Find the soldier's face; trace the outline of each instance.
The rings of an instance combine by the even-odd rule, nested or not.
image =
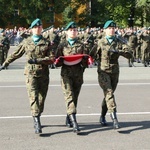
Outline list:
[[[115,27],[109,27],[105,29],[105,32],[107,36],[114,36],[115,34]]]
[[[42,29],[42,25],[38,26],[36,26],[32,28],[32,33],[35,35],[41,35]]]
[[[72,39],[77,37],[78,32],[77,29],[78,28],[69,28],[67,32],[68,38],[72,38]]]

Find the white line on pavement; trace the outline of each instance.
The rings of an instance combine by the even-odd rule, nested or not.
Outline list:
[[[126,113],[116,113],[119,115],[150,115],[150,112],[128,112]],[[5,117],[0,117],[0,119],[20,119],[27,118],[31,118],[31,116],[7,116]],[[77,114],[77,116],[100,116],[100,113],[92,113],[90,114]],[[43,115],[41,117],[45,118],[52,117],[50,118],[55,117],[64,117],[67,115]],[[109,115],[108,113],[107,115]]]
[[[2,86],[0,86],[0,88],[19,88],[23,87],[23,88],[27,86],[23,85],[5,85],[7,86],[4,85]],[[150,85],[150,83],[120,83],[117,85],[134,85],[132,86],[137,85]],[[99,86],[99,84],[83,84],[83,86]],[[58,87],[62,85],[58,84],[60,85],[56,84],[54,85],[48,85],[51,87]]]

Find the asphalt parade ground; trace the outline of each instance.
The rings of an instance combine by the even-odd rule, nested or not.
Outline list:
[[[33,124],[33,120],[30,113],[29,103],[25,83],[24,71],[25,57],[22,57],[9,65],[8,69],[0,71],[0,150],[80,150],[150,150],[150,67],[145,67],[140,63],[135,63],[135,67],[128,67],[127,60],[122,57],[119,59],[120,65],[120,74],[119,83],[115,93],[117,108],[118,119],[122,128],[115,130],[112,127],[112,122],[108,113],[106,117],[108,123],[108,127],[102,127],[99,122],[99,118],[101,110],[101,104],[103,97],[102,89],[99,87],[97,79],[97,71],[96,67],[86,69],[84,76],[84,81],[79,98],[77,118],[81,131],[82,132],[78,135],[72,132],[72,129],[65,126],[65,121],[66,111],[64,99],[60,83],[60,68],[54,69],[50,69],[50,84],[45,104],[45,108],[41,118],[42,128],[43,133],[39,135],[34,134]],[[12,46],[10,50],[10,54],[16,47]]]

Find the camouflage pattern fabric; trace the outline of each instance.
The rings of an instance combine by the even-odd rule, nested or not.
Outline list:
[[[5,60],[6,60],[10,46],[10,42],[8,38],[5,36],[0,36],[0,43],[4,45],[2,46],[0,46],[0,64],[2,65]]]
[[[138,42],[137,44],[138,40],[137,35],[134,33],[129,33],[131,34],[126,34],[125,37],[126,38],[128,39],[128,45],[130,46],[132,53],[134,57],[133,58],[128,60],[129,67],[130,66],[132,66],[135,60],[136,56],[136,50],[137,46]]]
[[[83,76],[84,70],[86,67],[83,62],[82,60],[81,62],[75,65],[70,66],[63,64],[62,63],[61,72],[61,82],[62,88],[64,95],[65,102],[66,104],[67,114],[77,113],[77,106],[78,98],[81,88],[81,87],[83,83]],[[60,44],[58,47],[56,54],[57,57],[61,56],[65,56],[79,54],[83,54],[88,53],[88,51],[82,43],[78,40],[77,40],[73,46],[70,46],[68,42],[66,41]]]
[[[142,41],[141,50],[141,56],[142,54],[141,59],[143,64],[148,63],[149,64],[150,59],[149,61],[150,57],[150,33],[142,33],[144,34],[140,34],[142,35],[140,36]]]
[[[35,45],[31,37],[29,37],[22,42],[21,42],[17,49],[9,56],[7,58],[3,65],[6,66],[11,63],[25,54],[27,62],[26,62],[24,74],[26,75],[26,83],[28,95],[29,96],[31,112],[32,116],[40,116],[43,111],[44,107],[44,104],[47,93],[49,81],[49,67],[48,65],[52,63],[54,59],[54,55],[51,51],[50,42],[47,40],[43,38],[39,41],[37,45]],[[36,64],[29,64],[27,61],[31,59],[36,59]]]
[[[104,99],[102,103],[102,105],[106,110],[102,110],[104,111],[108,111],[107,110],[111,113],[116,111],[116,105],[114,93],[118,83],[119,73],[119,65],[118,60],[120,55],[121,56],[128,58],[132,58],[132,54],[128,46],[124,44],[118,39],[115,36],[115,38],[111,44],[109,43],[105,37],[102,37],[98,42],[97,49],[93,49],[92,53],[91,51],[91,56],[96,57],[97,57],[98,63],[98,80],[99,84],[103,90],[104,94]],[[105,106],[106,105],[108,106]]]

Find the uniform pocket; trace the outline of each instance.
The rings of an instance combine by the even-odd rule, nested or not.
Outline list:
[[[35,64],[31,65],[30,64],[26,66],[25,65],[25,69],[24,74],[27,75],[32,75],[37,77],[41,76],[43,72],[43,68],[41,64],[37,64],[39,65]]]

